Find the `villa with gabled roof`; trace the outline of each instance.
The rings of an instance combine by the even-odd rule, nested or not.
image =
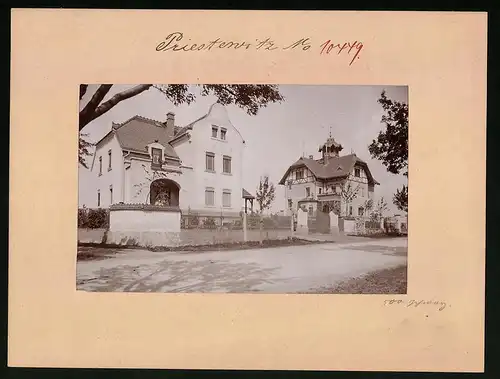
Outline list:
[[[362,216],[366,213],[364,207],[368,199],[373,199],[375,186],[379,184],[374,178],[366,162],[357,157],[356,153],[340,156],[343,147],[330,136],[325,143],[319,146],[318,152],[322,154],[320,158],[316,159],[311,155],[307,158],[302,156],[288,168],[279,183],[285,186],[285,194],[288,211],[293,212],[300,208],[305,208],[310,215],[314,215],[318,209],[324,212],[332,210],[343,215],[352,216]],[[347,205],[342,195],[342,190],[348,188],[349,183],[351,191],[357,194]]]
[[[97,142],[90,170],[92,183],[95,193],[94,201],[87,206],[91,208],[107,208],[114,204],[147,204],[179,207],[183,214],[192,213],[202,217],[239,217],[245,198],[253,197],[242,186],[242,167],[245,142],[237,128],[232,124],[224,107],[217,103],[212,105],[207,113],[184,127],[176,126],[174,112],[169,112],[164,122],[151,119],[137,115],[121,123],[113,123],[110,132]]]

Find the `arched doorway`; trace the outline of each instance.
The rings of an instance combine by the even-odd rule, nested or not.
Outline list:
[[[179,206],[179,194],[180,188],[179,184],[172,180],[168,179],[157,179],[152,182],[150,186],[150,204],[154,205],[163,206]]]

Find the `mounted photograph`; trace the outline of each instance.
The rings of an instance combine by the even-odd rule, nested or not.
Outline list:
[[[331,294],[407,294],[408,256],[408,86],[386,85],[175,84],[81,84],[79,90],[79,150],[75,162],[79,167],[78,215],[76,250],[76,289],[82,291],[109,292]]]

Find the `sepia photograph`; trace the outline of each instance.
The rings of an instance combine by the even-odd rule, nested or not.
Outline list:
[[[79,176],[76,290],[98,292],[364,294],[407,294],[408,230],[408,86],[386,85],[174,84],[81,84],[79,95],[79,152],[78,156]]]

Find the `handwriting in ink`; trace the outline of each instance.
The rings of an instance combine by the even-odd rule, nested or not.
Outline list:
[[[442,301],[430,300],[407,300],[409,301],[398,299],[391,299],[389,300],[385,300],[384,303],[385,306],[399,305],[407,307],[411,307],[415,308],[423,306],[437,306],[439,311],[443,310],[448,306],[446,302]]]
[[[274,41],[269,38],[265,38],[267,39],[261,41],[257,39],[256,42],[257,42],[256,49],[259,50],[262,48],[264,48],[264,50],[274,50],[278,48],[275,44]]]
[[[330,52],[337,52],[337,55],[339,55],[346,50],[347,55],[351,55],[351,52],[354,48],[354,55],[349,65],[352,65],[356,59],[359,59],[359,55],[363,47],[362,42],[355,41],[351,43],[352,42],[346,42],[342,44],[340,43],[335,44],[330,41],[332,40],[328,40],[319,46],[321,47],[320,55],[325,54],[330,54]]]
[[[280,49],[284,50],[307,51],[311,50],[312,44],[310,38],[302,38],[290,44],[288,43],[284,44],[278,43],[270,37],[259,39],[255,39],[255,43],[250,43],[244,40],[239,41],[231,40],[225,40],[218,38],[195,43],[189,38],[185,38],[183,33],[177,31],[169,34],[156,45],[156,51],[160,52],[165,51],[182,52],[205,51],[212,51],[217,49],[236,50],[249,50],[270,51]],[[360,53],[363,48],[363,43],[358,41],[341,43],[335,43],[330,40],[327,40],[319,46],[320,50],[320,55],[327,55],[331,54],[352,56],[349,67],[359,58]]]
[[[229,41],[224,41],[219,38],[199,44],[193,43],[188,43],[182,42],[184,37],[183,33],[179,32],[175,32],[168,35],[165,40],[160,42],[156,47],[156,51],[209,51],[213,48],[217,48],[222,49],[224,48],[229,49],[229,48],[238,49],[242,48],[247,49],[252,45],[244,41],[239,42]]]
[[[301,49],[305,51],[307,50],[311,47],[311,43],[309,42],[309,38],[303,38],[299,40],[290,45],[283,48],[283,50],[289,50],[294,49],[298,47],[303,48]]]

